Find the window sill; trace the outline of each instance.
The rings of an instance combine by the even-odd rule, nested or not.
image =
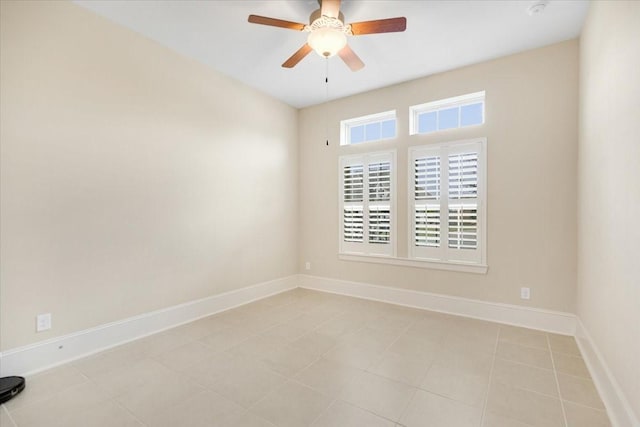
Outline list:
[[[383,264],[430,269],[453,271],[480,274],[486,274],[488,270],[488,265],[447,262],[432,261],[382,256],[347,254],[342,253],[337,255],[340,260]]]

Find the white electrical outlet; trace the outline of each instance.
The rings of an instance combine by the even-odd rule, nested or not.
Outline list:
[[[44,313],[46,314],[41,314],[37,315],[36,322],[36,332],[40,332],[51,329],[52,326],[51,313]]]
[[[530,288],[526,287],[521,287],[520,297],[524,300],[529,300],[530,298]]]
[[[305,264],[305,268],[306,270],[310,270],[311,268],[311,262],[308,262],[308,260]]]

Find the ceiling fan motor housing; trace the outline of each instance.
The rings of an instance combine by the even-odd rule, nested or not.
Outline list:
[[[322,17],[321,10],[322,9],[317,9],[311,13],[309,20],[309,26],[312,26],[314,22],[315,21]],[[328,17],[327,18],[336,20],[335,19],[339,20],[342,24],[344,27],[344,16],[342,12],[339,12],[339,14],[338,18],[334,18]]]

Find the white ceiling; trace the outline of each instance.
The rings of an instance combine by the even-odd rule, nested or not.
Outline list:
[[[347,23],[400,16],[407,17],[407,30],[402,33],[376,34],[349,38],[349,44],[367,65],[360,71],[352,73],[338,57],[329,58],[329,99],[342,97],[577,37],[586,16],[588,0],[551,0],[543,14],[529,16],[525,10],[535,1],[507,0],[494,1],[343,0],[341,9]],[[316,0],[216,0],[212,1],[166,0],[74,0],[78,4],[187,56],[193,58],[295,107],[303,107],[324,102],[326,60],[312,52],[293,69],[284,69],[280,65],[306,41],[307,33],[247,23],[248,14],[254,14],[307,23],[309,14],[319,6]]]

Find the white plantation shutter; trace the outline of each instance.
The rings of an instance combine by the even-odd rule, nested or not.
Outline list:
[[[446,257],[450,261],[473,263],[482,263],[483,253],[480,247],[480,208],[481,202],[479,185],[480,181],[480,157],[482,153],[482,143],[460,143],[446,146],[447,160],[447,179],[448,195],[446,216],[447,226],[447,240]]]
[[[448,213],[448,247],[454,249],[476,250],[478,242],[477,187],[478,183],[478,152],[464,152],[448,155],[449,206]]]
[[[389,244],[391,240],[391,161],[370,163],[368,167],[369,226],[368,231],[369,243],[374,244]]]
[[[429,255],[433,257],[441,244],[440,198],[441,194],[441,159],[438,151],[424,151],[422,155],[413,159],[413,212],[413,223],[414,227],[413,238],[413,243],[417,248],[421,248],[422,255]]]
[[[412,231],[410,253],[411,258],[450,262],[484,264],[484,203],[483,205],[485,175],[483,159],[485,139],[473,141],[455,142],[432,146],[414,147],[410,149],[410,164],[412,168],[412,185],[410,193],[410,207],[412,214]]]
[[[394,255],[395,249],[393,232],[394,222],[394,198],[395,152],[385,152],[354,156],[345,156],[340,158],[341,178],[340,182],[341,220],[340,253],[346,253],[376,255]]]
[[[364,236],[364,215],[363,211],[364,191],[364,164],[352,164],[343,167],[343,237],[346,242],[363,242]]]
[[[424,148],[420,150],[412,150],[410,161],[411,168],[410,195],[412,218],[412,234],[410,242],[413,257],[433,259],[439,258],[442,244],[441,209],[442,182],[441,169],[441,154],[439,149]]]

